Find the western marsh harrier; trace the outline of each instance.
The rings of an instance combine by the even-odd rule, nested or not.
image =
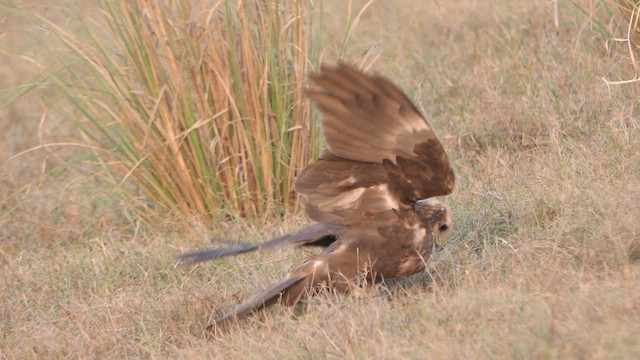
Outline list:
[[[372,283],[395,277],[408,276],[424,270],[434,247],[446,239],[452,223],[449,207],[434,197],[450,194],[454,187],[454,174],[442,145],[429,124],[403,92],[386,78],[367,75],[350,65],[341,64],[336,67],[323,66],[318,73],[309,77],[313,87],[306,92],[322,115],[321,125],[326,141],[326,148],[320,158],[305,168],[295,183],[295,190],[303,197],[307,214],[318,223],[260,244],[227,249],[214,249],[182,254],[183,259],[194,262],[257,250],[275,249],[290,246],[319,246],[325,249],[280,280],[242,303],[233,311],[208,325],[208,329],[215,329],[278,302],[294,306],[306,293],[326,284],[339,291],[347,291],[363,278]]]

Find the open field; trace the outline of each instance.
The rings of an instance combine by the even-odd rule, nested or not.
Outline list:
[[[419,105],[433,123],[457,172],[457,190],[445,199],[453,208],[455,225],[448,247],[431,260],[432,271],[351,296],[321,296],[294,310],[277,307],[245,322],[223,338],[205,341],[202,330],[211,313],[217,317],[309,256],[304,250],[249,255],[190,268],[178,265],[173,257],[185,250],[221,244],[220,238],[258,242],[309,223],[303,214],[265,221],[227,221],[210,228],[193,221],[180,221],[168,214],[153,224],[142,224],[83,160],[86,149],[75,147],[47,147],[13,158],[18,153],[45,144],[69,142],[77,138],[76,130],[50,108],[56,105],[31,92],[0,109],[0,358],[306,358],[586,358],[637,359],[640,351],[640,83],[607,86],[602,78],[614,80],[632,79],[635,74],[626,45],[609,41],[608,26],[621,38],[626,30],[598,11],[599,2],[583,1],[583,12],[567,1],[560,1],[556,27],[553,6],[544,1],[530,3],[506,0],[442,1],[403,0],[374,2],[363,14],[347,46],[347,58],[395,80]],[[47,32],[0,7],[0,89],[16,88],[35,79],[40,71],[31,59],[44,59]],[[62,24],[73,25],[69,18],[99,16],[93,1],[64,0],[30,8]],[[342,41],[347,5],[327,0],[325,16],[332,40]],[[324,60],[335,62],[330,49]],[[0,105],[9,92],[0,92]]]

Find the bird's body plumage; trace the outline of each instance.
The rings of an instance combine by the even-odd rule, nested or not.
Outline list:
[[[286,305],[294,305],[309,291],[324,283],[339,291],[347,291],[364,276],[371,283],[394,277],[411,275],[425,269],[436,241],[446,235],[451,224],[451,216],[447,206],[435,198],[453,192],[454,175],[444,150],[431,127],[412,103],[398,88],[385,78],[366,75],[350,65],[341,64],[336,67],[322,67],[319,73],[309,76],[314,87],[306,92],[322,115],[322,127],[327,146],[321,157],[305,168],[296,181],[295,190],[303,197],[307,214],[318,223],[259,245],[253,245],[232,249],[217,249],[185,254],[183,258],[198,261],[250,251],[291,246],[316,245],[326,247],[323,251],[294,270],[285,278],[252,297],[226,316],[210,324],[210,328],[219,327],[279,301]]]

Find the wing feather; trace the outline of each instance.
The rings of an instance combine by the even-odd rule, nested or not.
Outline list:
[[[305,198],[305,208],[309,217],[318,222],[334,225],[350,225],[358,222],[362,212],[373,207],[390,209],[388,208],[397,207],[397,202],[387,189],[388,175],[382,164],[374,164],[345,159],[336,156],[327,151],[320,158],[306,168],[298,178],[295,185],[295,190]]]
[[[414,156],[413,148],[417,143],[435,137],[431,128],[406,96],[390,82],[380,77],[368,77],[350,65],[342,64],[335,68],[322,67],[320,73],[310,77],[316,88],[307,91],[308,96],[315,104],[323,116],[322,126],[329,150],[336,155],[348,159],[367,162],[381,163],[384,158],[394,161],[397,155]],[[362,151],[361,146],[354,147],[354,143],[367,145],[366,151]]]
[[[303,196],[307,213],[313,220],[334,225],[354,225],[376,211],[385,211],[399,208],[400,203],[411,204],[420,199],[449,194],[453,190],[454,176],[446,155],[432,128],[408,97],[390,81],[380,76],[368,76],[351,65],[341,64],[336,67],[321,66],[320,72],[308,77],[315,86],[307,91],[307,95],[315,104],[322,116],[322,129],[328,147],[322,157],[307,167],[296,181],[295,190]]]

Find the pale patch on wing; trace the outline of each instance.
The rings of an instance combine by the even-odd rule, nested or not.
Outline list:
[[[423,205],[428,206],[436,204],[440,202],[436,197],[430,197],[432,198],[421,199],[417,201],[416,200],[416,205]]]
[[[352,208],[358,200],[367,189],[363,187],[346,191],[334,197],[330,198],[326,198],[322,199],[316,203],[320,210],[325,211],[340,211]]]
[[[337,253],[345,251],[348,247],[346,244],[341,244],[337,249],[333,250],[332,249],[332,253]]]
[[[413,233],[413,241],[416,247],[418,244],[422,243],[424,238],[425,238],[427,231],[420,223],[416,223],[413,227],[415,229]]]
[[[395,210],[399,209],[400,203],[396,196],[388,190],[388,184],[378,184],[372,186],[355,188],[338,194],[333,196],[318,194],[311,194],[306,196],[307,204],[307,212],[314,219],[325,222],[329,221],[333,224],[340,225],[352,225],[362,222],[366,218],[370,219],[383,212]]]
[[[349,224],[355,224],[367,220],[374,220],[386,222],[390,220],[394,220],[398,217],[391,215],[400,208],[400,202],[396,196],[388,190],[388,184],[379,184],[368,188],[356,205],[356,210],[344,217]]]
[[[412,275],[425,269],[426,265],[425,261],[417,253],[413,256],[408,256],[402,261],[398,267],[398,272],[396,276],[407,276]]]
[[[320,259],[313,261],[313,270],[315,271],[321,266],[325,263],[325,261]]]
[[[399,202],[397,198],[389,191],[389,188],[387,184],[381,184],[374,186],[375,189],[381,193],[386,205],[387,205],[387,208],[395,209],[399,209]]]
[[[352,175],[349,176],[349,177],[343,180],[336,183],[336,186],[339,187],[344,187],[349,186],[355,184],[356,180],[356,178]]]

